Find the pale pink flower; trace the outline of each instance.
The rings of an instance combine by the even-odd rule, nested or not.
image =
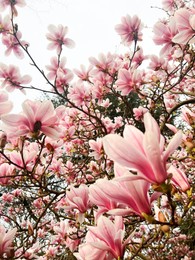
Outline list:
[[[115,26],[115,29],[120,36],[121,36],[122,42],[125,45],[131,45],[133,41],[137,42],[142,40],[142,33],[143,25],[137,15],[135,15],[132,17],[131,17],[128,15],[125,16],[127,17],[122,17],[121,20],[122,23]]]
[[[57,49],[57,52],[60,53],[63,45],[64,45],[69,48],[71,48],[75,46],[74,41],[66,37],[68,31],[68,27],[60,24],[60,25],[57,26],[53,25],[49,25],[48,27],[49,33],[46,34],[46,37],[50,42],[48,46],[48,49],[52,50],[53,49]]]
[[[85,85],[81,83],[77,82],[77,84],[73,84],[73,86],[69,88],[68,98],[73,102],[74,102],[76,106],[80,106],[86,104],[84,103],[90,99],[90,89]]]
[[[162,3],[163,9],[165,9],[167,11],[173,11],[175,6],[175,0],[163,0]]]
[[[50,72],[47,75],[47,76],[49,80],[53,80],[57,77],[57,73],[59,69],[63,71],[65,74],[67,71],[67,69],[65,69],[66,62],[66,58],[64,57],[60,59],[60,60],[59,62],[57,57],[52,57],[50,60],[51,65],[46,65],[46,69]]]
[[[14,174],[13,175],[14,170],[14,166],[12,165],[6,164],[8,163],[4,163],[0,165],[0,183],[1,185],[5,185],[9,184],[10,180]]]
[[[17,14],[16,5],[20,7],[24,7],[26,5],[25,0],[1,0],[0,3],[0,11],[4,11],[7,7],[11,7],[11,9],[13,13],[13,14],[17,16]]]
[[[101,138],[97,138],[97,140],[89,140],[89,144],[90,148],[94,151],[92,153],[91,151],[89,155],[94,157],[96,161],[97,160],[98,160],[102,157],[103,153],[103,145],[102,140]]]
[[[139,177],[144,179],[151,183],[159,184],[164,183],[168,176],[166,168],[166,163],[170,154],[178,147],[182,140],[182,135],[181,131],[178,131],[169,143],[165,150],[164,147],[164,137],[160,134],[160,130],[158,125],[154,118],[149,113],[145,113],[144,116],[145,133],[143,133],[135,127],[130,125],[126,125],[123,134],[124,137],[114,134],[109,134],[103,138],[103,146],[107,155],[115,162],[129,169],[133,170],[137,172],[138,176],[134,176],[137,178]],[[126,180],[131,179],[132,175],[130,173],[126,175]]]
[[[113,60],[114,56],[110,53],[109,53],[106,55],[102,53],[101,52],[98,56],[98,61],[96,58],[92,57],[89,58],[90,63],[96,67],[99,71],[105,72],[109,72],[109,71],[113,66]],[[96,73],[98,72],[93,72]]]
[[[77,259],[85,260],[94,259],[122,259],[124,254],[125,245],[128,243],[129,239],[124,241],[125,229],[122,217],[115,217],[114,223],[113,221],[101,215],[97,222],[97,226],[93,227],[89,227],[89,230],[86,236],[86,243],[79,246],[79,250],[78,254],[74,254],[78,257]]]
[[[16,89],[19,89],[24,92],[23,87],[23,85],[29,84],[31,81],[31,77],[28,75],[21,76],[19,69],[20,68],[13,66],[15,65],[10,65],[8,66],[2,63],[0,63],[0,79],[2,79],[2,82],[1,87],[5,87],[7,91],[11,92]]]
[[[64,93],[65,90],[68,85],[73,78],[73,73],[69,70],[67,69],[66,71],[60,68],[57,71],[55,82],[55,86],[58,92],[60,93]]]
[[[143,107],[139,106],[138,108],[133,108],[133,110],[134,116],[136,120],[140,120],[144,117],[143,116],[147,111],[148,113],[148,109],[147,109]]]
[[[4,114],[6,114],[10,112],[12,110],[13,106],[12,102],[8,100],[8,94],[4,91],[0,91],[0,116]]]
[[[104,213],[109,211],[110,210],[117,208],[117,202],[114,201],[110,199],[107,195],[105,191],[105,189],[103,189],[101,184],[105,182],[104,181],[103,179],[98,179],[94,184],[89,186],[89,194],[90,202],[93,204],[98,206],[97,214],[96,215],[96,219],[98,219],[98,217]]]
[[[176,166],[171,165],[168,169],[167,172],[172,175],[172,178],[171,179],[173,183],[174,184],[178,187],[183,191],[185,192],[186,191],[190,189],[190,185],[188,181],[187,177],[183,171],[179,168],[174,167]]]
[[[12,248],[12,242],[16,233],[17,229],[15,228],[6,232],[6,230],[4,226],[2,225],[0,225],[0,256],[3,256],[4,253],[9,253]]]
[[[35,150],[23,150],[23,153],[21,157],[21,153],[20,153],[16,151],[11,152],[10,155],[10,159],[11,161],[19,166],[19,168],[21,167],[25,168],[30,171],[34,165],[36,157],[36,153],[37,154]]]
[[[85,81],[89,81],[91,76],[91,71],[93,67],[91,64],[86,70],[86,67],[84,65],[80,65],[80,70],[76,69],[73,70],[76,75],[82,80]]]
[[[159,45],[163,45],[165,46],[161,49],[160,54],[166,55],[164,54],[169,54],[172,49],[174,45],[173,40],[174,37],[178,32],[176,25],[175,19],[171,18],[169,22],[170,23],[158,22],[156,23],[153,28],[154,35],[153,40],[155,44]]]
[[[82,184],[77,188],[76,188],[72,186],[71,185],[70,190],[67,190],[66,195],[66,199],[68,206],[67,206],[64,208],[69,210],[72,209],[77,209],[80,213],[84,213],[88,210],[89,206],[89,191],[87,186],[83,184]]]
[[[153,70],[155,71],[167,69],[168,64],[167,60],[163,57],[161,57],[163,56],[159,57],[155,55],[150,55],[150,62],[148,67]]]
[[[195,123],[195,112],[191,111],[189,108],[185,107],[183,107],[181,111],[182,111],[182,119],[186,121],[189,125],[193,125],[191,124]]]
[[[8,15],[3,18],[2,17],[0,14],[0,33],[4,34],[3,35],[7,34],[7,32],[11,31],[11,27],[12,29],[10,21],[10,16]]]
[[[9,133],[12,137],[31,134],[36,136],[40,134],[40,132],[41,132],[50,137],[55,138],[55,139],[59,137],[58,120],[55,110],[51,101],[49,100],[41,102],[40,101],[36,101],[26,100],[22,105],[23,109],[23,113],[19,114],[13,114],[3,115],[2,117],[2,121],[7,125],[9,129]]]
[[[96,194],[100,188],[105,194],[105,202],[104,209],[108,208],[107,209],[107,213],[117,216],[125,216],[133,213],[142,217],[142,213],[149,215],[152,213],[151,208],[151,204],[153,200],[157,198],[160,194],[154,193],[152,197],[150,197],[148,192],[151,184],[144,180],[137,180],[121,181],[120,178],[111,180],[107,180],[103,179],[97,181],[92,187],[92,195],[96,190]],[[96,199],[96,203],[98,207],[102,205],[102,201],[97,201]]]
[[[195,9],[190,10],[183,8],[181,8],[175,12],[174,18],[176,22],[176,23],[179,33],[173,38],[173,42],[181,44],[192,43],[194,43],[195,41]]]
[[[2,38],[2,42],[6,47],[5,55],[8,56],[13,52],[13,53],[17,58],[22,59],[24,58],[24,54],[22,49],[15,36],[11,34],[4,34]],[[30,45],[26,42],[21,40],[22,35],[21,32],[17,32],[17,37],[20,41],[23,46],[28,45]]]
[[[142,75],[141,71],[137,70],[133,70],[120,69],[118,75],[118,79],[115,83],[117,87],[117,90],[121,91],[121,95],[126,96],[124,95],[128,95],[131,91],[136,90],[137,87],[138,89],[142,81]]]

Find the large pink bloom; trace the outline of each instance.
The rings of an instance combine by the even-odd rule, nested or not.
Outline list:
[[[117,87],[117,90],[121,91],[121,95],[124,95],[122,96],[129,94],[132,90],[136,90],[137,87],[138,89],[142,81],[142,75],[141,71],[137,70],[131,71],[132,70],[120,69],[118,75],[118,79],[115,83]]]
[[[4,253],[9,253],[12,247],[12,244],[11,246],[14,237],[16,233],[17,229],[15,228],[6,232],[6,228],[5,230],[4,226],[0,225],[0,256],[3,256]]]
[[[169,54],[173,47],[173,38],[178,32],[175,20],[172,18],[168,24],[161,22],[160,21],[155,24],[153,28],[154,35],[153,40],[155,44],[160,45],[164,45],[164,46],[161,50],[160,54]]]
[[[169,156],[178,146],[182,140],[182,134],[179,130],[177,133],[172,139],[165,150],[164,145],[165,141],[163,136],[160,134],[160,130],[158,124],[150,114],[145,112],[144,117],[145,132],[144,134],[139,130],[133,126],[129,125],[126,125],[123,134],[124,137],[114,134],[109,134],[103,138],[103,144],[105,151],[109,158],[128,169],[131,169],[137,172],[138,176],[135,176],[136,179],[142,178],[152,183],[160,184],[165,182],[168,176],[166,168],[166,163]],[[132,180],[131,174],[127,174],[126,178]]]
[[[131,45],[133,41],[137,42],[142,40],[142,34],[141,30],[143,29],[143,24],[142,24],[140,19],[135,14],[132,18],[128,15],[125,16],[127,17],[122,17],[121,20],[122,23],[115,26],[115,29],[120,36],[121,36],[122,42],[125,45]]]
[[[48,136],[54,138],[59,138],[58,119],[55,110],[51,101],[42,101],[44,102],[37,101],[25,100],[22,106],[23,108],[23,113],[19,114],[11,114],[2,116],[2,121],[9,127],[8,131],[10,135],[10,137],[14,137],[24,135],[30,134],[37,135],[41,132]]]
[[[111,180],[107,180],[103,179],[99,180],[91,187],[90,192],[92,196],[97,192],[96,193],[96,199],[99,190],[103,190],[105,195],[105,199],[100,201],[96,200],[96,205],[101,207],[104,201],[104,213],[107,206],[107,213],[118,216],[126,216],[133,213],[142,217],[142,213],[149,215],[152,213],[151,209],[151,205],[152,201],[158,197],[160,193],[154,193],[152,197],[150,197],[148,191],[150,187],[150,183],[144,180],[131,180],[124,182],[123,180],[121,181],[116,179]],[[107,203],[109,199],[109,204]],[[92,201],[94,201],[93,198],[93,196]]]
[[[179,33],[173,38],[173,42],[181,44],[186,44],[187,42],[192,43],[194,43],[195,41],[195,9],[189,10],[182,8],[177,11],[174,16]]]
[[[75,254],[79,260],[94,259],[122,259],[124,252],[125,245],[128,243],[128,239],[123,242],[125,231],[122,217],[115,217],[114,223],[106,217],[102,216],[98,219],[97,226],[93,227],[89,227],[89,230],[86,236],[86,243],[79,246],[79,253]]]

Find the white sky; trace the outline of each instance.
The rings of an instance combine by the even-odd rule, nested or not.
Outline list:
[[[97,57],[99,53],[115,52],[120,53],[123,47],[120,44],[120,38],[114,29],[115,25],[121,23],[121,17],[127,14],[131,16],[137,14],[145,25],[143,44],[144,50],[144,54],[151,54],[155,49],[152,39],[152,26],[159,18],[163,16],[163,10],[151,8],[151,6],[161,7],[161,0],[26,0],[27,6],[23,8],[18,8],[19,15],[15,21],[18,25],[23,36],[22,38],[30,43],[29,51],[43,70],[45,70],[45,65],[49,64],[50,58],[56,55],[56,52],[47,50],[47,41],[45,36],[49,24],[57,25],[62,24],[69,27],[69,31],[67,36],[75,41],[76,47],[72,49],[65,48],[63,53],[67,58],[67,67],[72,68],[77,68],[82,64],[88,66],[88,59],[90,56]],[[35,86],[46,83],[39,78],[39,74],[35,72],[35,69],[29,66],[29,59],[18,60],[12,54],[5,60],[0,60],[5,63],[18,65],[21,69],[21,74],[28,74],[33,75],[33,81]],[[15,92],[11,96],[11,98],[20,102],[26,98],[24,95],[21,99],[22,94]],[[0,50],[0,55],[2,58],[2,50]],[[20,111],[18,104],[16,110]]]

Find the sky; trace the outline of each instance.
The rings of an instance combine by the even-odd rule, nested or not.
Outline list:
[[[19,29],[22,33],[24,39],[30,43],[29,51],[41,69],[45,70],[45,65],[49,64],[50,58],[56,55],[56,52],[47,50],[47,41],[45,35],[48,31],[47,28],[49,24],[68,26],[69,30],[67,36],[75,41],[76,45],[73,49],[64,48],[63,56],[67,57],[67,68],[79,68],[80,64],[89,65],[88,58],[92,56],[97,58],[99,53],[108,53],[109,51],[113,53],[119,53],[125,49],[120,43],[120,38],[114,29],[115,25],[121,23],[121,17],[128,14],[131,16],[137,14],[145,25],[143,41],[144,54],[150,54],[158,49],[154,48],[152,40],[152,27],[157,20],[163,16],[163,11],[156,7],[161,7],[161,0],[26,0],[27,6],[23,8],[18,8],[18,16],[15,21],[18,25]],[[20,60],[16,59],[12,54],[3,63],[18,65],[21,69],[21,74],[31,74],[33,77],[33,85],[37,86],[45,83],[40,76],[30,64],[28,59]],[[20,93],[15,92],[11,94],[11,98],[15,103],[15,111],[20,110],[20,103],[27,98],[33,98],[38,95],[30,91],[26,98]],[[124,50],[128,52],[129,48]]]

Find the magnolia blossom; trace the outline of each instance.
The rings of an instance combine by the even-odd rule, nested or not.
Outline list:
[[[74,41],[66,37],[66,35],[68,31],[68,27],[60,24],[60,25],[57,26],[51,25],[48,26],[49,33],[46,34],[46,37],[50,42],[48,46],[48,49],[52,50],[53,49],[57,49],[57,51],[59,54],[62,48],[62,45],[64,45],[69,48],[71,48],[75,46]]]
[[[66,62],[66,58],[64,57],[61,58],[59,62],[57,57],[52,57],[50,60],[51,65],[46,65],[46,69],[50,72],[47,75],[48,79],[50,80],[54,80],[56,78],[58,70],[61,69],[65,74],[67,71],[67,69],[65,69]]]
[[[8,56],[13,52],[13,53],[17,58],[22,59],[24,58],[24,54],[22,49],[20,45],[14,35],[10,34],[5,34],[7,35],[3,35],[2,42],[6,47],[5,55]],[[21,39],[22,35],[21,32],[18,31],[17,33],[17,37],[20,41],[20,43],[24,46],[30,45],[25,41],[22,41]]]
[[[124,137],[114,134],[109,134],[103,138],[103,144],[105,151],[109,157],[109,158],[128,169],[131,169],[137,172],[136,179],[144,179],[152,183],[161,184],[167,179],[168,175],[166,167],[166,163],[170,154],[174,152],[174,151],[182,141],[182,134],[179,130],[164,150],[164,145],[165,141],[163,136],[160,134],[160,130],[158,124],[150,114],[145,112],[144,117],[145,132],[144,134],[139,130],[133,126],[129,125],[126,125],[123,134]],[[133,180],[130,173],[126,175],[127,179]]]
[[[141,71],[137,70],[132,70],[134,71],[124,69],[120,69],[118,75],[118,79],[115,83],[117,87],[117,90],[121,91],[121,95],[125,96],[126,95],[140,86],[142,81],[142,75]]]
[[[148,109],[145,108],[141,106],[137,107],[139,108],[134,108],[133,110],[134,116],[136,120],[141,120],[143,117],[144,113],[148,112]]]
[[[26,100],[22,105],[23,109],[23,113],[17,114],[2,115],[2,120],[5,124],[9,133],[10,137],[14,137],[24,135],[30,134],[35,136],[40,134],[39,133],[41,132],[50,137],[54,138],[58,138],[59,136],[59,129],[57,128],[58,124],[58,118],[54,109],[52,102],[48,100],[43,102]]]
[[[142,213],[149,215],[152,213],[151,208],[151,204],[153,200],[157,198],[160,195],[156,193],[150,199],[148,192],[150,187],[150,183],[144,180],[130,180],[125,182],[121,181],[116,179],[112,180],[99,179],[91,188],[90,186],[90,192],[92,197],[92,201],[96,202],[96,205],[101,207],[103,209],[107,209],[107,213],[117,216],[125,216],[133,213],[142,217]],[[97,194],[99,190],[103,190],[103,193],[106,195],[104,200],[100,199],[100,201],[97,200]],[[102,207],[103,201],[104,203],[104,207]],[[93,199],[95,194],[95,200]]]
[[[2,163],[0,166],[0,185],[5,185],[9,184],[11,178],[12,178],[14,170],[14,166],[12,165],[10,165],[6,163]]]
[[[8,94],[4,91],[0,91],[0,115],[6,114],[10,112],[13,106],[12,102],[8,100]]]
[[[175,167],[176,166],[171,165],[168,169],[168,173],[172,174],[172,182],[183,191],[185,192],[185,191],[190,189],[190,185],[188,181],[187,177],[184,172],[180,169]]]
[[[125,16],[127,17],[122,17],[121,20],[122,23],[115,26],[115,29],[120,36],[121,36],[122,42],[125,45],[131,45],[133,41],[137,42],[142,40],[142,34],[141,30],[143,29],[143,25],[137,15],[135,15],[132,17],[131,17],[128,15]]]
[[[24,93],[23,86],[24,85],[29,84],[31,81],[31,77],[28,75],[21,76],[19,69],[19,68],[13,65],[10,65],[8,66],[2,63],[0,63],[0,78],[2,81],[1,88],[5,87],[8,92],[12,92],[13,90],[18,89],[22,90]]]
[[[6,230],[4,226],[0,225],[0,256],[3,256],[4,253],[9,253],[12,248],[12,242],[16,233],[17,229],[18,228],[15,228],[6,232]]]
[[[101,138],[97,138],[97,140],[89,140],[89,145],[92,150],[93,150],[89,155],[94,157],[96,159],[94,160],[98,160],[102,157],[103,153],[103,147],[102,140]]]
[[[194,112],[188,108],[187,107],[183,107],[181,111],[182,111],[182,119],[186,121],[189,125],[191,125],[195,124],[195,112]]]
[[[179,33],[173,38],[173,42],[181,44],[185,44],[189,42],[190,43],[194,43],[195,41],[195,9],[192,9],[192,11],[184,8],[177,10],[174,16]]]
[[[24,7],[26,5],[25,0],[13,0],[15,1],[11,0],[1,0],[0,3],[0,11],[4,11],[4,9],[8,8],[6,7],[11,7],[15,15],[17,15],[17,12],[15,7],[16,5],[20,7]]]
[[[153,40],[157,45],[164,45],[164,46],[161,51],[160,54],[169,54],[172,49],[174,45],[173,42],[173,38],[178,32],[175,21],[172,17],[169,22],[170,23],[164,23],[160,21],[155,24],[153,28],[154,35]]]
[[[115,221],[113,222],[109,219],[103,216],[98,219],[97,226],[89,227],[89,230],[86,236],[86,243],[79,246],[79,250],[78,254],[73,254],[80,260],[105,259],[122,259],[123,257],[125,246],[128,243],[129,239],[123,241],[124,237],[124,231],[125,231],[122,217],[115,217]]]
[[[72,186],[71,185],[70,190],[67,190],[66,195],[66,201],[68,205],[66,206],[65,207],[66,210],[75,210],[75,208],[78,212],[79,213],[77,217],[78,217],[78,222],[82,223],[84,219],[84,214],[87,210],[89,207],[89,191],[87,186],[83,184],[82,184],[77,188],[76,188]]]
[[[2,35],[6,35],[7,33],[7,32],[11,31],[10,18],[10,16],[8,15],[3,18],[0,14],[0,32]]]

